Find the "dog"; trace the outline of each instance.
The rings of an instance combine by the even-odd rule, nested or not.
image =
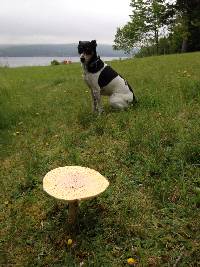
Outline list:
[[[127,108],[131,104],[135,104],[136,100],[133,90],[125,79],[124,79],[114,70],[100,59],[100,56],[97,55],[96,49],[97,45],[96,40],[90,41],[79,41],[78,48],[78,52],[80,55],[80,60],[82,64],[83,69],[83,73],[84,79],[89,88],[90,88],[93,101],[93,111],[100,114],[103,110],[101,103],[101,95],[109,97],[109,101],[111,106],[116,109],[123,109]]]

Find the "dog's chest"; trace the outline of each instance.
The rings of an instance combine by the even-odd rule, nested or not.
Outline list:
[[[87,84],[91,87],[98,87],[98,83],[99,73],[93,73],[85,72],[84,75],[84,79]]]

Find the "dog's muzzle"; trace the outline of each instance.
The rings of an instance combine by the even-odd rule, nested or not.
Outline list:
[[[85,62],[85,58],[84,57],[80,57],[80,60],[83,64]]]

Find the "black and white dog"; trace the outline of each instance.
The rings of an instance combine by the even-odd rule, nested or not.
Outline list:
[[[103,109],[101,105],[101,95],[109,96],[110,105],[115,108],[120,109],[128,108],[129,104],[133,104],[136,100],[132,89],[128,83],[114,70],[109,66],[103,62],[97,54],[96,49],[97,45],[96,40],[90,41],[79,41],[78,50],[84,73],[84,79],[86,83],[91,90],[93,101],[93,105],[94,111],[101,113]]]

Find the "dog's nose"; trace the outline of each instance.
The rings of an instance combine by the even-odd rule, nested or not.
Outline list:
[[[80,58],[80,59],[83,64],[85,62],[85,58],[83,57]]]

